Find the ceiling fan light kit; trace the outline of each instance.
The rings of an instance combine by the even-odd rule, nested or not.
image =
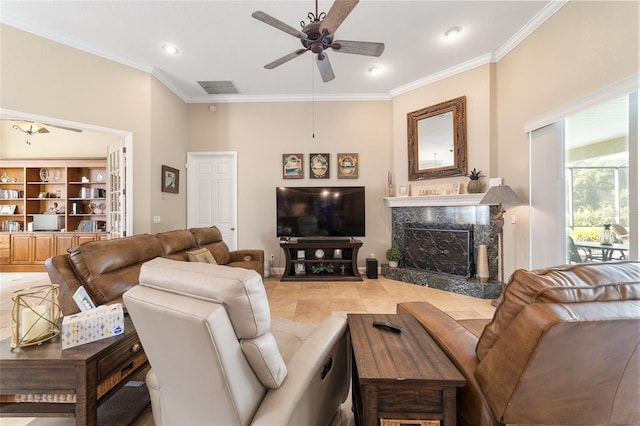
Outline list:
[[[461,35],[462,29],[460,26],[456,26],[447,30],[444,34],[444,38],[447,40],[453,41],[459,39]]]
[[[316,0],[316,8],[315,13],[309,12],[306,18],[310,21],[307,25],[301,20],[302,31],[300,31],[277,19],[261,11],[252,12],[252,17],[300,39],[303,49],[296,50],[264,66],[267,69],[273,69],[309,51],[316,55],[316,63],[323,82],[328,82],[334,79],[335,75],[326,52],[330,48],[337,52],[351,54],[379,57],[383,52],[385,47],[383,43],[340,40],[334,40],[335,33],[338,28],[356,6],[359,0],[335,0],[328,13],[318,12],[318,0]]]

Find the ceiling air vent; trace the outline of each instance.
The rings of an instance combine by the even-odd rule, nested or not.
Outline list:
[[[213,95],[234,94],[239,94],[239,92],[235,85],[232,81],[198,81],[201,87],[209,94]]]

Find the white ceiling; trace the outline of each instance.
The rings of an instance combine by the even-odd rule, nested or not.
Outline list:
[[[362,0],[335,33],[335,39],[382,42],[387,46],[380,58],[329,52],[336,79],[323,84],[309,52],[273,70],[263,69],[264,65],[301,47],[299,40],[251,17],[252,11],[261,10],[295,28],[316,7],[313,0],[202,1],[1,1],[0,5],[0,21],[7,24],[151,73],[157,77],[186,102],[213,102],[275,100],[336,99],[383,99],[464,70],[499,59],[563,5],[563,1],[432,1]],[[232,80],[241,95],[209,95],[197,84],[197,80]],[[455,43],[444,41],[443,33],[453,26],[462,26],[461,38]],[[181,50],[177,56],[167,56],[160,48],[165,43],[173,43]],[[382,66],[383,72],[374,78],[366,71],[373,66]],[[327,12],[333,2],[319,1],[319,10]]]

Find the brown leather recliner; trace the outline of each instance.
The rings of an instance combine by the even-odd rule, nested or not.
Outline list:
[[[67,254],[54,256],[46,260],[45,265],[52,283],[61,285],[59,299],[62,312],[66,316],[80,311],[72,297],[78,287],[83,286],[96,305],[112,303],[121,303],[122,294],[129,289],[138,284],[141,265],[147,261],[159,257],[185,261],[189,260],[187,252],[204,247],[210,251],[219,265],[238,267],[253,270],[264,276],[264,250],[246,250],[230,251],[217,227],[169,231],[153,235],[145,234],[117,239],[89,242],[70,249]]]
[[[495,312],[493,319],[483,328],[478,326],[478,320],[456,320],[426,302],[400,303],[397,308],[398,314],[412,314],[441,347],[466,378],[468,384],[458,391],[457,408],[458,424],[475,426],[504,424],[569,425],[640,424],[640,263],[628,261],[569,265],[532,271],[519,270],[514,272],[504,291],[504,299]]]

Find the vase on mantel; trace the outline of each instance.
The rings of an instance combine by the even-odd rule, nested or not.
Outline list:
[[[470,180],[467,185],[467,193],[471,194],[472,193],[484,193],[484,183],[481,179],[483,176],[479,170],[477,172],[475,168],[468,175]]]

